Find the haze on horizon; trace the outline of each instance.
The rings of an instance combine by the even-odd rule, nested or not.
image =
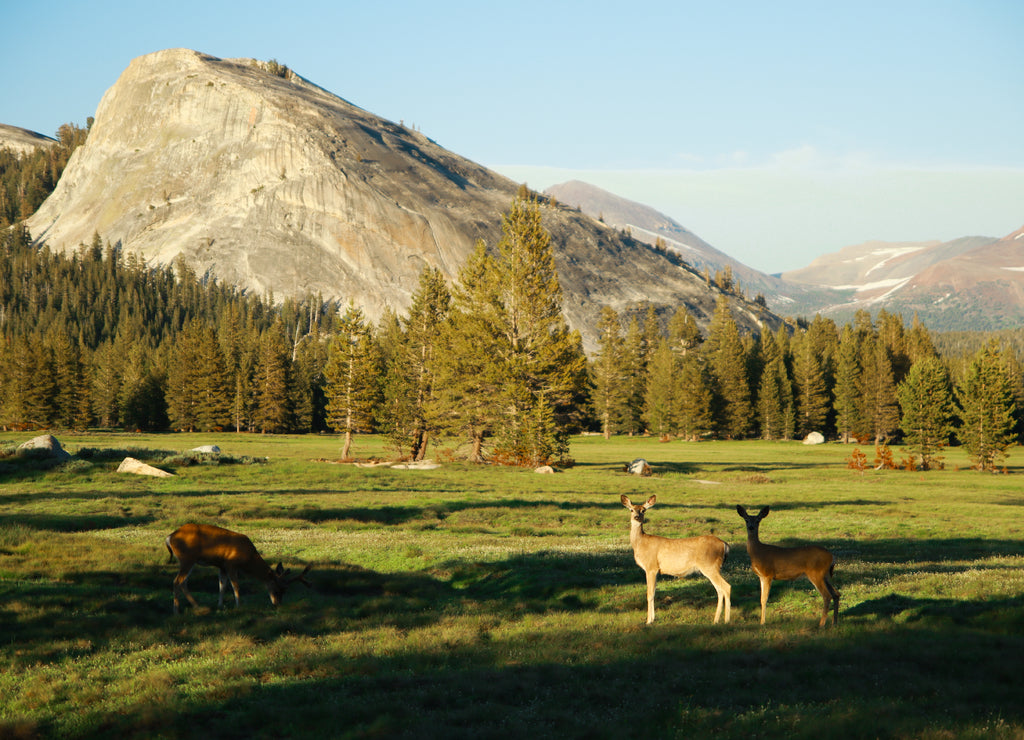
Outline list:
[[[708,4],[693,2],[521,2],[511,12],[469,2],[363,4],[306,2],[287,7],[258,0],[239,6],[185,1],[172,6],[144,6],[119,0],[88,4],[56,0],[43,16],[28,3],[7,4],[0,12],[0,26],[24,31],[6,34],[0,57],[8,74],[0,94],[0,122],[52,135],[65,121],[82,125],[133,58],[164,48],[185,47],[222,57],[274,58],[322,87],[376,114],[413,126],[443,146],[537,189],[576,178],[660,210],[729,255],[765,273],[798,268],[823,254],[860,241],[947,240],[969,235],[1004,236],[1024,224],[1024,142],[1018,130],[1024,117],[1024,5],[1008,1],[863,3],[841,7],[810,2]]]

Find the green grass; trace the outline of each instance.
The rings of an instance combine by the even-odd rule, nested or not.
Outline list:
[[[944,472],[848,471],[849,446],[788,443],[661,443],[648,439],[574,438],[575,467],[557,474],[449,463],[434,471],[338,466],[339,439],[322,436],[68,434],[60,442],[83,458],[54,468],[0,458],[0,737],[343,737],[711,737],[1018,738],[1024,736],[1020,658],[1024,653],[1024,499],[1016,466],[1003,476],[970,472],[960,450],[949,450]],[[217,571],[197,567],[189,583],[203,609],[173,617],[165,535],[187,520],[214,523],[247,533],[269,561],[313,565],[311,591],[296,584],[276,611],[259,583],[242,581],[242,608],[216,610]],[[622,492],[635,500],[658,494],[646,531],[676,537],[714,532],[733,547],[723,573],[733,588],[733,623],[712,626],[716,593],[703,577],[659,579],[656,623],[648,628],[642,571],[632,561]],[[765,627],[759,626],[759,584],[749,568],[737,505],[773,508],[761,526],[762,540],[780,544],[815,542],[833,550],[842,602],[839,628],[817,630],[820,599],[807,580],[774,584]],[[125,454],[173,471],[173,479],[142,478],[114,472]],[[179,452],[216,443],[229,458],[199,464]],[[637,456],[651,461],[655,475],[644,479],[625,475],[621,466]],[[387,457],[381,439],[359,438],[353,455]],[[0,450],[31,436],[0,433]]]

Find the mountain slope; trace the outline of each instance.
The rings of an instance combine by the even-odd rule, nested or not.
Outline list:
[[[845,248],[839,252],[819,258],[806,268],[783,274],[784,279],[828,287],[846,292],[846,299],[823,308],[823,313],[844,318],[859,309],[876,311],[880,308],[909,317],[916,313],[925,324],[936,330],[992,330],[1020,326],[1024,321],[1024,232],[1023,228],[999,240],[989,237],[966,237],[949,242],[905,243],[872,242]]]
[[[808,284],[789,283],[751,268],[712,246],[668,216],[650,207],[618,196],[588,183],[573,180],[546,188],[546,194],[616,228],[628,230],[633,237],[652,245],[661,240],[667,249],[676,253],[696,270],[712,277],[728,268],[744,293],[751,295],[762,294],[772,310],[785,315],[800,315],[815,312],[818,306],[832,302],[835,297],[832,291]]]
[[[19,153],[29,152],[41,146],[46,146],[56,143],[56,139],[25,129],[0,123],[0,149],[9,149]]]
[[[181,48],[136,58],[101,100],[86,144],[75,152],[53,194],[27,223],[34,238],[56,249],[74,249],[97,234],[150,261],[167,264],[180,256],[198,272],[279,298],[312,294],[353,301],[375,320],[387,306],[404,311],[424,266],[434,265],[453,278],[479,238],[492,246],[500,239],[501,217],[517,192],[517,184],[446,150],[420,134],[363,110],[290,72],[280,77],[255,60],[224,60]],[[703,326],[710,320],[717,295],[698,276],[669,257],[568,207],[543,206],[544,225],[553,235],[567,318],[593,348],[598,314],[603,303],[625,312],[645,300],[668,312],[685,303]],[[736,321],[748,331],[765,321],[775,327],[780,319],[754,305],[741,304]]]

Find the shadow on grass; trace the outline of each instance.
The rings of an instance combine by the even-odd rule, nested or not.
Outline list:
[[[56,712],[35,728],[42,736],[84,737],[98,735],[188,737],[199,727],[210,737],[606,738],[703,737],[869,738],[884,737],[1017,737],[1024,726],[1024,706],[1018,700],[1024,684],[1017,661],[1024,644],[1020,633],[994,635],[923,621],[913,625],[796,631],[762,628],[749,624],[721,626],[590,627],[582,636],[577,628],[503,631],[485,627],[446,639],[441,631],[435,644],[395,642],[378,650],[373,640],[334,649],[330,634],[322,634],[325,650],[296,650],[294,626],[300,619],[288,617],[275,626],[292,648],[273,652],[256,665],[225,650],[223,675],[201,675],[204,691],[162,691],[158,703],[144,697],[116,712],[103,713],[84,705],[73,719]],[[226,618],[217,624],[227,634],[258,622],[277,622],[262,615],[246,623]],[[267,628],[256,637],[271,644],[275,636]],[[173,620],[177,628],[199,620]]]

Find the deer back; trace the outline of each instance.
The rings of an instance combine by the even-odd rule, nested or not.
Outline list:
[[[646,563],[640,566],[647,568],[655,565],[660,572],[671,575],[682,576],[697,572],[708,565],[714,563],[721,564],[729,550],[725,542],[713,535],[704,535],[688,538],[677,539],[644,534],[639,548],[635,548],[635,553],[638,564],[642,556]]]
[[[242,572],[264,581],[275,580],[277,577],[247,536],[217,526],[191,523],[181,526],[166,539],[168,547],[183,566],[197,564],[212,566],[228,572]]]

